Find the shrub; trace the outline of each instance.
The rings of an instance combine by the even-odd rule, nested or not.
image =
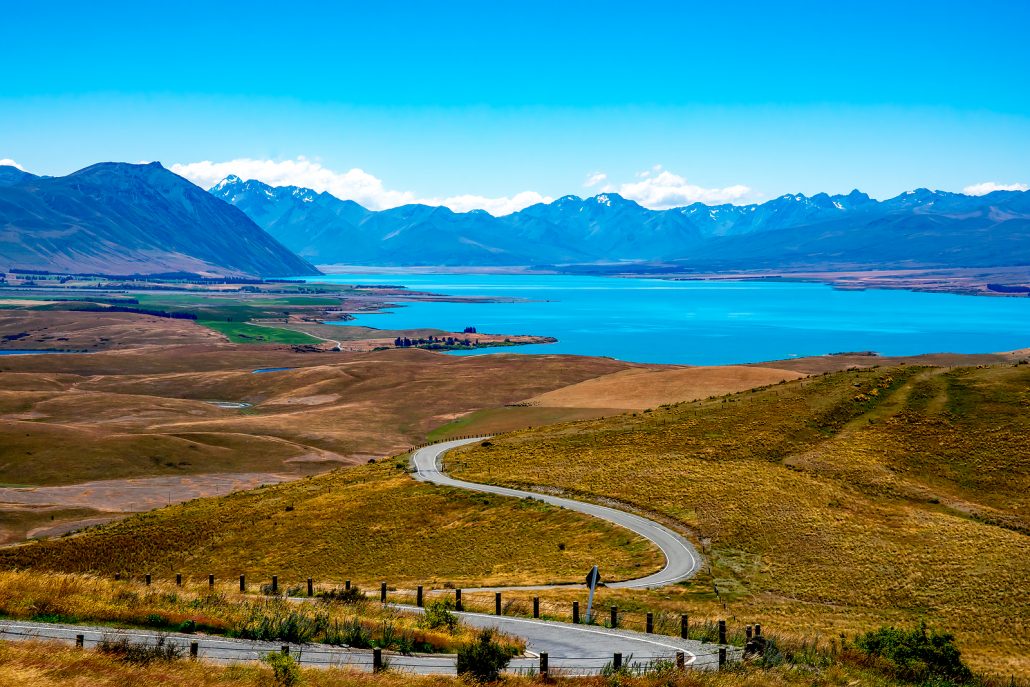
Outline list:
[[[500,672],[505,669],[510,661],[511,655],[510,651],[494,641],[494,634],[492,630],[485,629],[480,631],[476,640],[465,644],[460,648],[457,654],[457,671],[459,675],[466,675],[484,682],[493,682],[498,680]]]
[[[277,686],[284,687],[292,687],[300,682],[300,671],[296,660],[291,655],[275,652],[268,654],[262,658],[262,661],[271,667],[273,671],[274,681]]]
[[[454,603],[449,600],[439,600],[430,602],[426,606],[420,623],[424,628],[433,629],[445,628],[449,631],[453,632],[458,624],[458,618],[451,612],[454,608]]]
[[[939,633],[926,627],[924,622],[910,631],[886,626],[859,636],[855,639],[855,646],[866,655],[877,660],[879,666],[905,680],[921,682],[936,678],[963,684],[972,680],[972,672],[962,661],[959,650],[954,646],[954,636],[949,633]]]
[[[318,592],[316,596],[325,601],[333,601],[350,604],[365,600],[365,596],[356,585],[346,589],[335,588]]]
[[[173,661],[182,657],[183,653],[182,647],[167,642],[165,637],[159,636],[155,644],[151,644],[144,642],[130,642],[128,638],[110,639],[106,637],[97,645],[97,651],[104,654],[113,655],[128,663],[144,666],[156,661]]]

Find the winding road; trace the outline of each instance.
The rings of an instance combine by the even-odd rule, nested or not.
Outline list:
[[[529,672],[538,669],[540,654],[547,653],[550,668],[571,676],[598,674],[617,652],[623,655],[628,665],[642,668],[656,661],[674,661],[680,653],[686,666],[697,669],[717,669],[720,648],[727,648],[727,660],[739,660],[741,649],[666,636],[592,626],[468,612],[456,613],[464,623],[477,628],[491,628],[526,639],[528,655],[511,660],[508,672]],[[412,456],[415,479],[439,485],[518,498],[530,498],[606,520],[648,539],[663,551],[667,563],[661,571],[640,578],[606,583],[609,588],[659,588],[691,577],[700,567],[701,557],[687,539],[656,522],[612,508],[565,498],[454,479],[440,471],[440,459],[447,450],[486,439],[482,437],[440,443],[418,449]],[[198,635],[166,634],[143,630],[120,630],[110,628],[0,620],[0,640],[46,639],[74,643],[77,635],[82,635],[84,647],[92,647],[105,638],[127,637],[132,641],[156,642],[159,637],[187,649],[190,642],[198,642],[200,659],[221,664],[257,660],[268,653],[281,650],[283,644]],[[345,667],[368,671],[372,669],[371,651],[314,644],[290,646],[290,651],[302,664],[315,667]],[[425,674],[456,674],[454,655],[390,655],[390,669]],[[419,613],[424,609],[394,604],[399,611]],[[568,588],[568,584],[516,588],[518,589]],[[483,587],[468,592],[506,589]]]
[[[662,551],[666,559],[666,566],[660,571],[641,578],[605,583],[608,588],[659,588],[690,578],[699,570],[702,559],[691,543],[683,537],[665,526],[637,515],[608,507],[561,497],[454,479],[441,471],[440,462],[444,453],[455,448],[484,440],[488,436],[443,442],[420,448],[412,455],[412,463],[415,470],[414,477],[419,480],[445,486],[524,499],[533,499],[605,520],[629,530],[649,540]],[[561,587],[565,585],[522,587],[517,589],[544,589]],[[481,588],[473,591],[504,588]]]

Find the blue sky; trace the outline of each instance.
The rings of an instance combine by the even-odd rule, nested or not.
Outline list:
[[[0,156],[38,173],[63,174],[100,160],[159,160],[204,185],[230,170],[276,183],[301,183],[380,207],[419,200],[502,213],[537,199],[614,189],[656,208],[695,200],[745,202],[792,192],[846,192],[856,187],[882,198],[919,186],[958,191],[976,183],[1030,184],[1030,40],[1030,2],[643,2],[195,3],[69,3],[6,2],[0,32],[7,58],[0,82]]]

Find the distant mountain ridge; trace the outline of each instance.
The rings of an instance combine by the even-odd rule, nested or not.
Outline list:
[[[483,211],[456,213],[445,207],[410,205],[372,212],[352,201],[298,187],[276,187],[232,175],[210,189],[212,194],[238,207],[294,252],[315,263],[384,266],[458,266],[559,265],[630,262],[661,263],[685,269],[920,267],[963,267],[1030,264],[1030,192],[998,191],[979,197],[920,188],[880,202],[857,190],[845,195],[787,194],[760,204],[711,206],[699,203],[667,210],[650,210],[613,192],[586,198],[568,196],[497,218]]]
[[[60,178],[38,177],[12,167],[0,167],[0,272],[11,268],[113,274],[186,272],[206,276],[288,276],[318,273],[312,265],[297,257],[240,211],[157,164],[99,163]]]

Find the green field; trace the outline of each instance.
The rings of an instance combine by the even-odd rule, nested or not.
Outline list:
[[[307,344],[320,344],[321,340],[303,333],[288,329],[273,327],[252,325],[244,322],[198,319],[196,323],[222,333],[233,343],[249,344],[268,343],[276,343],[296,345]]]

